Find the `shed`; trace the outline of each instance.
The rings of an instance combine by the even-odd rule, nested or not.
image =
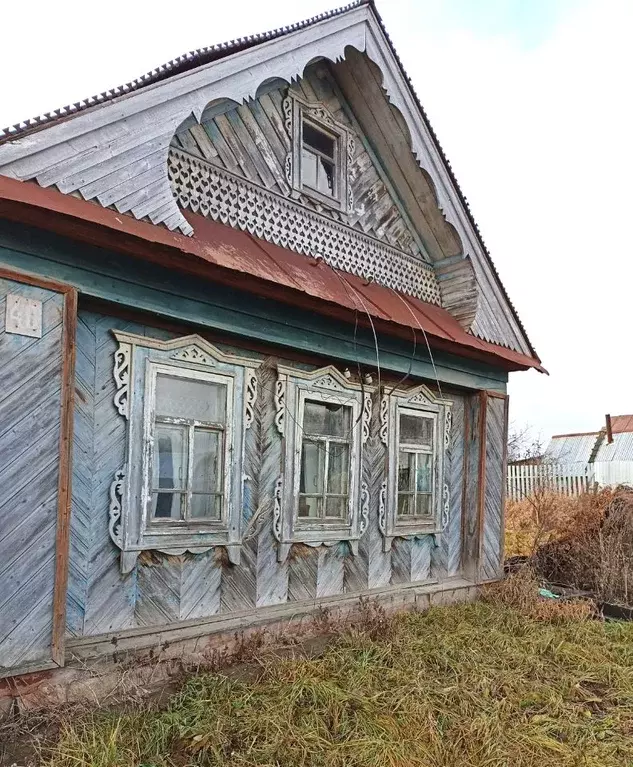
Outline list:
[[[464,598],[501,574],[508,373],[542,366],[498,276],[456,179],[372,2],[360,1],[286,28],[189,53],[128,84],[0,131],[0,573],[0,675],[41,690],[58,690],[125,655],[207,662],[223,638],[274,624],[288,627],[319,614],[347,615],[368,597],[390,608]]]

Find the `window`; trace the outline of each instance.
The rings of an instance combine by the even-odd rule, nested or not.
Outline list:
[[[367,525],[369,509],[369,492],[361,477],[362,447],[367,438],[371,413],[371,390],[349,381],[333,367],[305,372],[279,366],[275,401],[277,410],[276,425],[283,438],[283,470],[278,480],[275,501],[273,530],[278,543],[278,558],[283,562],[292,543],[302,542],[314,545],[347,541],[354,553],[358,548],[358,542]]]
[[[167,341],[120,331],[112,331],[119,345],[114,355],[115,409],[126,422],[126,462],[116,471],[110,488],[109,527],[112,540],[121,550],[121,568],[124,573],[132,569],[140,550],[156,550],[172,554],[205,551],[214,546],[225,546],[230,562],[239,562],[244,485],[242,460],[246,430],[251,426],[257,393],[256,361],[224,353],[197,335]]]
[[[448,486],[445,480],[451,421],[451,402],[435,396],[425,385],[407,391],[397,390],[384,397],[381,404],[381,437],[387,448],[387,474],[381,493],[379,509],[379,523],[383,536],[385,551],[390,549],[393,538],[441,532],[447,522],[448,508]]]
[[[352,408],[345,405],[305,400],[304,405],[298,517],[303,518],[340,521],[346,517],[349,499],[350,454],[352,431]]]
[[[316,126],[304,118],[302,123],[301,181],[303,186],[307,186],[311,189],[332,197],[336,197],[337,161],[337,138]]]
[[[286,176],[294,197],[300,200],[310,198],[315,202],[338,210],[343,213],[351,212],[353,204],[351,187],[348,181],[349,169],[353,160],[355,144],[351,128],[335,120],[322,104],[307,102],[291,89],[284,101],[285,124],[291,140],[291,149],[286,158]]]
[[[148,482],[150,506],[149,513],[150,524],[217,522],[223,518],[224,505],[225,450],[229,442],[227,432],[227,396],[232,381],[197,372],[197,378],[188,377],[186,371],[171,371],[157,368],[154,383],[153,433],[150,438],[151,454]]]
[[[434,465],[434,424],[433,419],[416,412],[401,410],[399,416],[398,473],[397,502],[397,516],[404,519],[428,519],[433,517]]]

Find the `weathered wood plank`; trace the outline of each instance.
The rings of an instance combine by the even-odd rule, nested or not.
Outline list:
[[[41,287],[7,279],[0,279],[0,354],[2,361],[0,372],[0,567],[0,672],[31,663],[48,663],[52,657],[52,640],[56,534],[58,518],[58,487],[60,439],[63,295]],[[36,338],[6,333],[4,328],[5,298],[7,292],[42,301],[42,337]]]

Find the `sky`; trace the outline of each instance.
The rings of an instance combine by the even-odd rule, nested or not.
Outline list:
[[[628,313],[633,300],[633,247],[627,227],[633,216],[633,104],[631,82],[633,71],[633,0],[377,0],[385,24],[457,176],[502,279],[549,376],[531,372],[510,375],[511,421],[546,441],[554,433],[592,430],[601,427],[605,413],[633,413],[633,356],[629,346],[633,325]],[[35,0],[29,3],[8,3],[2,10],[3,27],[16,33],[4,36],[0,52],[0,126],[4,126],[124,83],[183,52],[306,18],[336,6],[336,0],[235,0],[228,2],[193,0],[182,6],[160,0],[110,0],[106,6],[72,0]]]

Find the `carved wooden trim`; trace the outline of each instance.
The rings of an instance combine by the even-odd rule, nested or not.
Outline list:
[[[109,490],[110,503],[109,504],[109,533],[112,540],[118,548],[123,549],[123,541],[122,528],[123,522],[122,518],[123,510],[123,501],[124,487],[127,474],[125,467],[116,471]]]
[[[360,514],[358,533],[359,538],[363,536],[368,526],[369,520],[369,515],[370,495],[369,488],[366,482],[362,482],[360,498],[361,499]]]
[[[370,426],[372,414],[372,396],[370,392],[365,392],[363,399],[362,422],[362,444],[366,443],[370,435]]]
[[[448,484],[444,482],[443,489],[443,497],[442,515],[441,526],[442,532],[445,531],[449,521],[450,511],[450,492]]]
[[[207,353],[194,344],[176,352],[171,358],[178,361],[189,362],[205,366],[214,367],[216,363],[212,356]]]
[[[114,396],[114,404],[118,413],[127,420],[129,419],[129,389],[131,369],[131,356],[132,344],[124,342],[119,342],[118,348],[114,354],[114,363],[113,374],[117,391]]]
[[[244,428],[249,429],[252,425],[254,418],[254,406],[255,406],[258,394],[258,381],[257,376],[254,370],[248,370],[246,373],[246,389],[244,407]]]
[[[448,449],[450,446],[451,433],[452,423],[452,409],[449,407],[446,408],[445,417],[444,444],[445,449]]]
[[[386,394],[381,397],[380,408],[380,439],[384,446],[388,445],[389,401],[389,398]]]
[[[277,479],[275,484],[274,493],[273,520],[273,533],[276,540],[280,543],[282,542],[282,503],[283,481],[283,477],[281,474]]]
[[[168,161],[169,175],[174,195],[181,206],[212,219],[227,223],[280,246],[305,255],[322,258],[332,266],[436,305],[441,305],[440,288],[433,268],[422,260],[362,233],[355,229],[302,206],[293,200],[267,190],[210,163],[171,147]]]
[[[379,496],[378,525],[383,536],[386,536],[387,531],[386,520],[386,503],[387,481],[383,480],[380,487]]]
[[[285,378],[280,377],[276,380],[274,397],[275,411],[275,424],[279,433],[282,435],[284,434],[285,420],[285,405],[286,383]]]

